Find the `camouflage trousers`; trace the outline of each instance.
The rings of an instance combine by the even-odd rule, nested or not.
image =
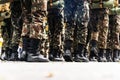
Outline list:
[[[48,53],[48,44],[47,46],[48,42],[48,35],[45,31],[45,27],[44,20],[45,16],[43,15],[46,15],[45,12],[43,12],[39,10],[40,11],[33,12],[33,13],[29,15],[29,14],[24,17],[24,21],[22,31],[22,36],[25,36],[31,38],[39,39],[40,41],[40,52],[45,55]],[[31,20],[27,17],[31,17],[32,21],[33,22],[28,22]]]
[[[3,26],[1,26],[2,35],[3,39],[3,44],[2,49],[5,50],[7,49],[5,48],[11,48],[12,35],[13,29],[12,31],[13,28],[11,24],[11,19],[9,18],[7,19],[5,19],[4,22],[5,25]]]
[[[40,41],[39,50],[42,54],[46,55],[48,52],[48,45],[47,45],[49,41],[48,40],[48,33],[46,33],[46,29],[45,31],[47,21],[46,16],[47,18],[46,14],[47,15],[46,13],[47,9],[47,0],[28,0],[30,1],[23,0],[23,10],[24,8],[23,13],[24,13],[23,18],[24,19],[23,23],[22,34],[21,34],[24,38],[24,36],[27,37],[37,39],[41,40]]]
[[[91,34],[91,40],[95,40],[98,41],[98,48],[106,49],[107,45],[107,41],[108,29],[109,25],[108,27],[109,23],[108,10],[109,9],[103,9],[105,8],[101,9],[92,9],[90,15],[91,16],[90,23],[90,27],[92,31]]]
[[[22,30],[22,34],[20,35],[24,36],[28,36],[29,38],[42,39],[42,38],[44,35],[43,34],[44,28],[43,24],[45,16],[44,17],[45,13],[44,11],[37,10],[39,11],[32,12],[31,14],[26,14],[24,18],[23,17],[24,20]]]
[[[69,22],[67,22],[65,30],[65,42],[67,40],[71,40],[72,42],[72,46],[73,48],[71,49],[76,50],[76,47],[77,49],[79,44],[85,45],[83,46],[86,47],[87,35],[88,31],[88,27],[89,17],[90,19],[89,14],[89,10],[88,1],[80,0],[82,1],[78,0],[75,0],[75,6],[76,4],[74,11],[74,18],[72,19],[72,16],[70,20],[72,20],[74,21],[69,21],[69,18],[68,19]],[[67,15],[70,17],[69,15],[72,15],[70,11],[69,12],[68,10]],[[69,10],[69,6],[68,9]]]
[[[49,52],[49,44],[48,33],[47,33],[43,35],[45,35],[45,38],[44,36],[40,43],[39,50],[40,48],[40,53],[44,55],[46,58]]]
[[[63,41],[62,38],[63,40],[63,35],[64,29],[63,31],[64,27],[64,20],[63,11],[59,12],[61,11],[56,9],[54,10],[55,9],[50,9],[48,12],[48,19],[49,29],[49,33],[50,47],[52,47],[52,49],[57,49],[61,51],[63,51]]]
[[[21,35],[22,29],[22,22],[23,24],[21,16],[22,15],[22,11],[21,2],[19,1],[15,1],[11,3],[11,20],[13,28],[13,33],[12,38],[11,47],[18,45],[20,42]]]
[[[120,33],[119,34],[120,30],[120,15],[110,15],[109,18],[110,18],[109,25],[108,37],[107,44],[107,48],[110,49],[120,49],[120,43],[119,39]]]
[[[72,45],[71,50],[74,50],[72,51],[77,50],[74,48],[77,48],[78,43],[79,44],[84,44],[85,45],[84,48],[86,46],[87,34],[88,29],[87,28],[88,22],[83,23],[85,24],[81,24],[73,25],[75,24],[71,25],[67,23],[65,29],[65,41],[70,40],[72,41]]]

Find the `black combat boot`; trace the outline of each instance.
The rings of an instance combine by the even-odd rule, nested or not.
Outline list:
[[[22,44],[23,42],[22,47],[22,51],[19,55],[19,60],[24,61],[28,60],[27,59],[27,54],[30,41],[30,38],[28,37],[22,37],[22,42],[23,40]]]
[[[119,55],[118,51],[120,50],[114,49],[113,52],[113,62],[119,62],[119,58],[118,53]]]
[[[4,51],[3,49],[2,52],[0,56],[0,59],[3,60],[9,60],[10,56],[10,55],[12,52],[12,50],[8,47],[6,47]]]
[[[53,49],[52,45],[50,48],[49,56],[49,60],[52,61],[61,61],[59,62],[63,61],[62,54],[58,47],[55,49]]]
[[[78,44],[77,50],[75,52],[75,56],[74,61],[77,62],[88,62],[89,61],[88,58],[87,59],[84,55],[84,45],[82,44]]]
[[[110,49],[106,49],[106,56],[107,62],[112,62],[112,50]]]
[[[17,44],[13,46],[12,49],[12,53],[10,55],[9,61],[18,61],[19,60],[18,57],[18,53],[17,49],[18,51],[18,46],[20,45]]]
[[[90,50],[89,60],[92,61],[97,62],[98,54],[97,41],[95,40],[91,40],[90,45],[92,46]]]
[[[64,52],[63,56],[65,60],[65,61],[70,62],[74,61],[73,60],[71,51],[72,45],[72,41],[71,40],[67,40],[66,42],[65,40]]]
[[[106,54],[106,50],[104,49],[99,49],[98,58],[98,62],[107,62],[105,52]]]
[[[45,56],[40,53],[37,53],[38,51],[39,46],[40,44],[39,45],[40,41],[39,39],[30,38],[30,43],[28,44],[30,44],[28,49],[27,56],[27,61],[30,62],[49,62],[49,60],[48,59],[44,57]]]

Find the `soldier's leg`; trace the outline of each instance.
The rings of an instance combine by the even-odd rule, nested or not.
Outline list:
[[[88,25],[87,29],[88,27],[87,36],[86,45],[84,53],[84,56],[89,58],[90,53],[89,49],[90,51],[90,46],[91,34],[92,31],[90,27],[90,23],[89,21]]]
[[[107,62],[112,62],[112,50],[113,44],[112,46],[113,40],[112,36],[113,32],[112,34],[113,30],[112,32],[114,24],[115,22],[114,23],[114,18],[113,17],[115,16],[111,15],[109,17],[109,22],[108,35],[107,42],[106,55]]]
[[[8,38],[9,40],[8,34],[6,30],[6,26],[2,26],[2,35],[3,41],[2,50],[1,59],[3,60],[7,60],[9,56],[8,57],[9,45],[8,47],[9,43],[8,45]]]
[[[23,50],[25,50],[27,54],[27,56],[26,60],[29,62],[48,62],[48,59],[44,58],[44,56],[40,53],[38,53],[39,46],[41,41],[41,37],[43,36],[42,32],[43,34],[43,26],[44,28],[43,23],[43,18],[46,17],[46,8],[44,11],[44,7],[46,7],[45,5],[47,4],[46,0],[36,1],[38,0],[31,0],[26,2],[26,0],[22,3],[26,4],[24,6],[25,9],[23,11],[24,15],[25,13],[24,18],[22,32],[22,37],[25,37],[25,39],[23,41]],[[25,40],[27,39],[26,37],[28,37],[29,41],[28,45]],[[26,50],[25,47],[25,46],[27,46]],[[39,3],[39,8],[38,6]]]
[[[62,60],[61,57],[62,49],[61,51],[62,46],[61,43],[61,39],[63,24],[63,17],[61,16],[54,16],[54,14],[50,14],[53,16],[51,16],[48,14],[49,17],[48,18],[49,27],[50,33],[50,50],[49,59],[53,61],[61,61]]]
[[[73,0],[64,0],[65,5],[64,9],[65,19],[65,25],[66,23],[65,27],[65,31],[64,46],[64,53],[63,58],[64,56],[65,61],[73,61],[73,54],[74,56],[73,51],[74,53],[73,48],[74,34],[75,25],[74,22],[75,22],[74,18],[74,14],[75,8],[74,10],[75,6],[75,1]]]
[[[11,51],[10,47],[12,35],[12,30],[11,19],[9,18],[4,20],[5,24],[6,25],[2,26],[3,31],[2,29],[3,44],[3,54],[5,54],[4,59],[9,60],[10,54],[9,54]]]
[[[48,5],[48,19],[49,29],[50,35],[49,33],[50,44],[49,59],[52,61],[63,61],[62,56],[63,50],[62,39],[64,24],[64,8],[63,10],[64,6],[64,0],[59,0],[59,5],[57,4],[55,5],[53,4],[57,1],[53,1],[49,0]],[[52,3],[53,5],[51,5]]]
[[[75,38],[77,45],[76,43],[75,55],[76,53],[75,58],[74,60],[80,62],[80,61],[87,62],[88,62],[88,60],[84,55],[84,51],[86,47],[87,33],[88,29],[87,26],[88,28],[89,16],[89,9],[88,2],[86,1],[78,1],[79,5],[78,3],[77,8],[75,14],[76,16],[75,17],[76,21],[75,19],[76,27],[74,28],[76,28],[75,32],[76,36],[75,34]]]
[[[22,22],[21,15],[22,11],[21,2],[19,1],[15,1],[11,3],[11,20],[13,27],[13,32],[11,46],[12,51],[11,54],[10,60],[18,60],[18,52],[17,52],[20,40],[21,36],[22,26]]]
[[[85,62],[83,61],[87,62],[88,60],[84,55],[84,51],[86,47],[87,33],[87,28],[88,22],[84,23],[83,25],[81,24],[77,24],[76,30],[74,31],[76,31],[76,35],[77,35],[75,39],[76,39],[77,43],[75,51],[75,59],[74,60],[78,62],[82,61]]]
[[[27,54],[29,46],[30,41],[29,37],[25,36],[23,37],[22,38],[22,51],[20,55],[20,60],[22,61],[26,61],[27,59]]]
[[[106,52],[107,43],[108,29],[109,22],[108,9],[102,9],[98,12],[100,13],[99,16],[99,23],[98,24],[99,28],[99,32],[98,45],[99,50],[98,57],[98,61],[103,62],[107,61],[106,60],[105,54]]]
[[[43,35],[41,39],[40,46],[40,53],[44,55],[44,57],[48,58],[46,57],[48,57],[49,45],[48,30],[44,29]]]
[[[40,53],[44,55],[46,58],[47,56],[47,54],[45,50],[46,44],[46,40],[44,39],[42,39],[40,45]]]
[[[40,40],[36,35],[37,35],[37,31],[36,30],[41,31],[42,26],[38,25],[40,26],[36,26],[39,27],[39,30],[37,29],[35,29],[35,26],[38,24],[31,24],[31,33],[30,37],[28,36],[27,38],[27,35],[22,37],[23,39],[23,53],[22,51],[23,56],[23,60],[25,60],[29,62],[48,62],[48,60],[46,57],[45,59],[42,53],[37,53],[39,52],[38,49],[39,51],[39,46],[41,42],[41,38]],[[33,28],[32,26],[34,26],[34,29]],[[24,26],[23,29],[25,30]],[[26,25],[28,25],[27,23]],[[34,33],[35,31],[35,35]]]
[[[65,35],[64,48],[64,53],[63,58],[64,56],[65,61],[72,61],[73,60],[72,56],[73,50],[73,43],[74,37],[73,39],[74,33],[74,25],[73,21],[70,23],[66,23],[65,31]]]
[[[115,15],[114,18],[115,21],[112,22],[114,22],[112,31],[112,35],[113,43],[111,43],[113,46],[112,50],[113,48],[113,60],[114,62],[118,62],[119,60],[119,52],[120,46],[119,42],[120,44],[119,40],[119,36],[120,22],[120,15]]]
[[[98,49],[97,43],[98,41],[98,25],[97,27],[98,21],[98,10],[94,9],[91,9],[90,16],[90,21],[89,26],[91,30],[91,34],[89,35],[91,35],[91,39],[89,45],[90,49],[90,53],[89,57],[90,61],[97,61]]]
[[[39,47],[40,43],[40,39],[30,38],[29,39],[30,41],[27,54],[27,61],[30,62],[48,62],[48,59],[44,58],[43,54],[39,53],[38,52]]]
[[[49,40],[47,35],[47,39],[45,41],[45,49],[44,47],[45,51],[45,57],[49,58],[48,57],[49,51]]]
[[[38,50],[40,49],[41,52],[42,48],[39,48],[40,47],[38,46],[43,44],[43,41],[41,40],[43,40],[45,35],[43,33],[44,31],[44,27],[42,23],[43,23],[43,19],[42,18],[46,17],[40,14],[44,14],[45,16],[45,11],[41,11],[39,10],[35,12],[33,12],[33,17],[32,15],[33,21],[36,23],[31,23],[30,28],[30,41],[28,50],[28,54],[27,61],[32,62],[46,62],[50,61],[46,58],[45,58],[43,53],[42,52],[38,53],[39,51]],[[42,22],[41,23],[36,21],[36,19],[35,21],[36,18],[40,19],[40,17]],[[34,14],[39,14],[37,16]],[[35,16],[35,19],[34,18]]]

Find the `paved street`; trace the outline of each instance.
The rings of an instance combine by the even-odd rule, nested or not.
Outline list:
[[[70,62],[72,63],[64,62],[57,62],[41,63],[35,63],[19,62],[0,62],[0,80],[120,80],[120,63],[100,63],[94,62],[84,63],[80,63]]]

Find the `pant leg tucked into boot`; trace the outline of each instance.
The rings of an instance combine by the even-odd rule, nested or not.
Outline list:
[[[98,61],[101,62],[107,62],[105,52],[106,54],[106,50],[104,49],[99,49],[98,57]]]
[[[36,39],[30,38],[30,41],[29,45],[30,43],[28,50],[27,57],[27,61],[30,62],[49,62],[49,60],[48,59],[43,56],[45,55],[43,55],[39,53],[40,54],[36,53],[39,51],[37,51],[39,47],[40,40],[38,39]]]
[[[65,60],[65,61],[69,62],[73,61],[71,50],[72,46],[72,41],[68,40],[66,41],[65,42],[64,48],[64,52],[63,56]]]
[[[87,57],[84,56],[84,53],[85,45],[81,44],[78,44],[77,49],[75,52],[75,56],[74,61],[77,62],[88,62],[89,61]]]

